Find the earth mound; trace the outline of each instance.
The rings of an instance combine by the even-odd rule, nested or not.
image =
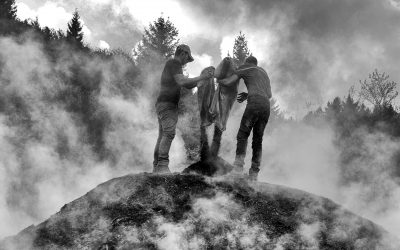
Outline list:
[[[220,157],[216,157],[214,158],[210,158],[207,160],[203,161],[199,161],[195,163],[192,164],[183,170],[182,173],[191,174],[199,174],[207,176],[221,176],[227,174],[231,172],[234,166],[230,164],[226,161]]]
[[[243,177],[226,176],[211,178],[200,175],[188,174],[173,174],[159,175],[143,173],[135,175],[129,175],[113,179],[101,184],[83,196],[63,206],[61,210],[42,223],[28,227],[15,236],[9,237],[0,242],[0,249],[223,249],[399,249],[397,245],[389,245],[390,235],[379,226],[342,208],[330,200],[291,188],[263,183],[249,182]]]

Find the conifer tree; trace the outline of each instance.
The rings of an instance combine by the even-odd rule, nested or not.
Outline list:
[[[250,52],[247,46],[247,41],[244,34],[240,31],[240,33],[235,39],[233,50],[233,57],[238,65],[239,66],[243,64],[247,56],[248,57],[250,54]]]
[[[148,63],[156,61],[161,62],[168,58],[173,57],[177,44],[178,46],[179,39],[177,39],[178,31],[171,21],[161,16],[157,20],[150,24],[148,29],[145,29],[143,37],[137,48],[135,49],[134,54],[138,63]]]
[[[78,12],[76,9],[71,20],[68,24],[67,35],[67,39],[71,41],[76,42],[81,45],[83,44],[83,34],[82,29],[83,27],[80,21],[80,17]]]
[[[0,3],[0,19],[16,19],[16,12],[17,10],[15,4],[15,0],[1,0]]]
[[[35,20],[31,20],[30,23],[31,27],[35,30],[37,31],[41,31],[41,29],[38,19],[38,17],[36,17]]]

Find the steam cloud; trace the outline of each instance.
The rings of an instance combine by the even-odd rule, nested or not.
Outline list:
[[[115,176],[152,170],[152,155],[158,132],[156,117],[153,113],[153,100],[144,92],[134,98],[130,96],[126,97],[115,86],[115,81],[128,70],[125,61],[121,59],[115,59],[111,61],[98,60],[92,61],[80,54],[71,54],[68,47],[63,48],[65,54],[55,63],[49,61],[44,54],[41,44],[30,38],[24,38],[22,43],[10,38],[4,37],[0,39],[1,85],[1,94],[0,139],[1,152],[0,169],[0,219],[4,225],[0,228],[0,238],[16,233],[28,225],[38,223],[57,211],[64,204],[82,195],[95,186]],[[105,145],[115,158],[112,162],[100,160],[87,140],[83,126],[74,114],[68,111],[57,99],[66,86],[59,77],[64,74],[71,75],[70,66],[78,62],[86,73],[102,73],[99,98],[100,111],[106,113],[111,118],[104,135]],[[171,150],[172,171],[181,170],[185,157],[183,142],[178,133]]]
[[[362,129],[358,130],[357,138],[363,138],[356,147],[345,145],[337,145],[334,131],[331,124],[324,124],[319,127],[308,125],[301,121],[292,121],[276,125],[271,120],[266,128],[263,143],[263,155],[259,177],[259,181],[283,185],[293,187],[329,198],[348,209],[381,225],[387,230],[395,235],[400,235],[400,220],[399,207],[400,193],[399,178],[396,173],[397,167],[394,160],[399,151],[399,141],[383,133],[372,133]],[[240,123],[240,119],[245,106],[236,103],[233,108],[233,113],[228,121],[227,130],[222,136],[221,157],[234,160],[236,147],[236,136]],[[357,156],[349,164],[342,165],[342,153],[357,152]],[[250,134],[246,160],[247,171],[251,164],[251,136]]]
[[[318,107],[337,96],[345,96],[350,87],[366,77],[376,68],[389,74],[393,80],[399,81],[400,75],[396,67],[400,53],[398,42],[400,11],[397,1],[391,0],[374,1],[370,0],[309,1],[305,3],[296,1],[267,0],[245,1],[241,0],[227,1],[180,1],[171,0],[170,3],[174,6],[179,3],[179,10],[167,9],[164,15],[179,24],[188,19],[192,21],[190,34],[180,33],[181,41],[189,44],[196,54],[208,54],[216,62],[226,55],[228,49],[232,52],[233,43],[221,51],[220,47],[226,37],[236,37],[240,30],[245,34],[251,51],[270,75],[274,95],[278,100],[280,105],[288,114],[300,118],[307,111],[306,102]],[[83,20],[92,32],[93,41],[105,40],[112,47],[121,47],[129,51],[141,38],[142,26],[129,8],[145,8],[139,4],[131,4],[125,0],[105,0],[82,6],[78,0],[72,1],[56,1],[58,5],[71,12],[78,6]],[[161,13],[146,13],[154,19]],[[39,6],[46,1],[34,0],[35,4]],[[185,27],[177,26],[178,30],[185,30]]]

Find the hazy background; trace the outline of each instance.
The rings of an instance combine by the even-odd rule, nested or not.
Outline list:
[[[41,25],[56,28],[66,29],[66,24],[70,19],[73,11],[77,8],[84,23],[85,40],[92,45],[115,48],[120,47],[130,51],[139,40],[144,27],[161,15],[170,19],[178,29],[181,41],[190,45],[196,58],[188,73],[197,74],[202,67],[211,64],[215,64],[232,49],[235,36],[241,31],[245,34],[251,51],[259,60],[261,66],[265,67],[271,78],[274,94],[283,110],[291,115],[300,116],[305,114],[306,102],[310,102],[316,107],[336,96],[344,96],[350,86],[365,78],[376,68],[386,71],[393,79],[399,79],[398,62],[400,51],[398,44],[400,33],[400,9],[398,0],[356,0],[322,1],[258,0],[254,1],[234,0],[208,1],[180,1],[168,0],[164,1],[114,0],[60,1],[25,0],[17,2],[19,18],[38,18]]]
[[[358,129],[361,150],[349,171],[360,176],[359,180],[347,182],[341,166],[341,150],[335,142],[336,134],[328,122],[315,127],[300,120],[309,111],[323,105],[337,96],[344,97],[351,86],[366,78],[376,68],[388,73],[393,81],[400,81],[398,68],[400,55],[400,1],[345,0],[335,1],[175,1],[166,0],[162,1],[40,1],[17,1],[17,16],[21,19],[38,17],[40,25],[64,30],[76,7],[84,24],[84,41],[93,47],[133,49],[142,37],[143,29],[161,15],[169,17],[179,31],[179,40],[191,46],[195,61],[187,67],[188,74],[197,75],[205,66],[216,65],[232,49],[235,37],[242,31],[248,40],[249,48],[269,74],[274,96],[286,117],[294,117],[294,121],[275,126],[268,126],[264,137],[263,166],[258,180],[293,187],[327,197],[353,211],[374,221],[396,235],[400,234],[400,193],[398,177],[393,174],[394,156],[399,150],[399,139],[384,133]],[[128,97],[114,87],[120,76],[131,70],[124,60],[116,58],[108,61],[92,59],[80,54],[70,54],[69,47],[59,48],[60,56],[55,63],[44,56],[43,44],[28,36],[21,42],[9,37],[0,37],[1,79],[1,98],[24,104],[7,107],[8,113],[0,115],[0,219],[4,225],[0,229],[0,238],[14,234],[33,223],[37,224],[59,210],[61,206],[82,195],[102,182],[120,175],[152,170],[152,153],[157,138],[158,126],[152,105],[159,72],[147,71],[144,92],[131,91],[134,95]],[[57,103],[58,94],[66,88],[59,76],[73,74],[69,66],[78,62],[86,76],[100,78],[96,102],[99,112],[95,117],[108,117],[108,122],[102,135],[104,146],[113,157],[101,159],[84,135],[85,127],[81,120],[61,102]],[[221,155],[230,162],[233,161],[237,132],[244,105],[236,103],[224,134]],[[181,133],[179,129],[171,150],[171,171],[181,171],[188,163]],[[12,117],[14,112],[29,114],[29,122],[21,121],[22,117]],[[180,119],[180,126],[184,128],[186,119]],[[60,152],[60,148],[68,148],[68,152]],[[59,146],[62,140],[68,145]]]

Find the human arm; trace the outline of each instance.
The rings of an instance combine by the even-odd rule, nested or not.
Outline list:
[[[224,86],[229,86],[236,82],[238,79],[239,81],[239,76],[235,74],[234,74],[229,77],[223,79],[217,80],[218,83]]]
[[[178,74],[174,75],[174,78],[177,83],[182,87],[184,87],[190,89],[196,87],[199,81],[211,78],[214,74],[214,71],[212,67],[210,67],[210,68],[204,71],[200,76],[191,78],[187,77],[182,74]]]
[[[248,94],[249,93],[243,92],[239,94],[238,93],[237,100],[240,104],[241,103],[246,100],[247,100],[248,96]]]

